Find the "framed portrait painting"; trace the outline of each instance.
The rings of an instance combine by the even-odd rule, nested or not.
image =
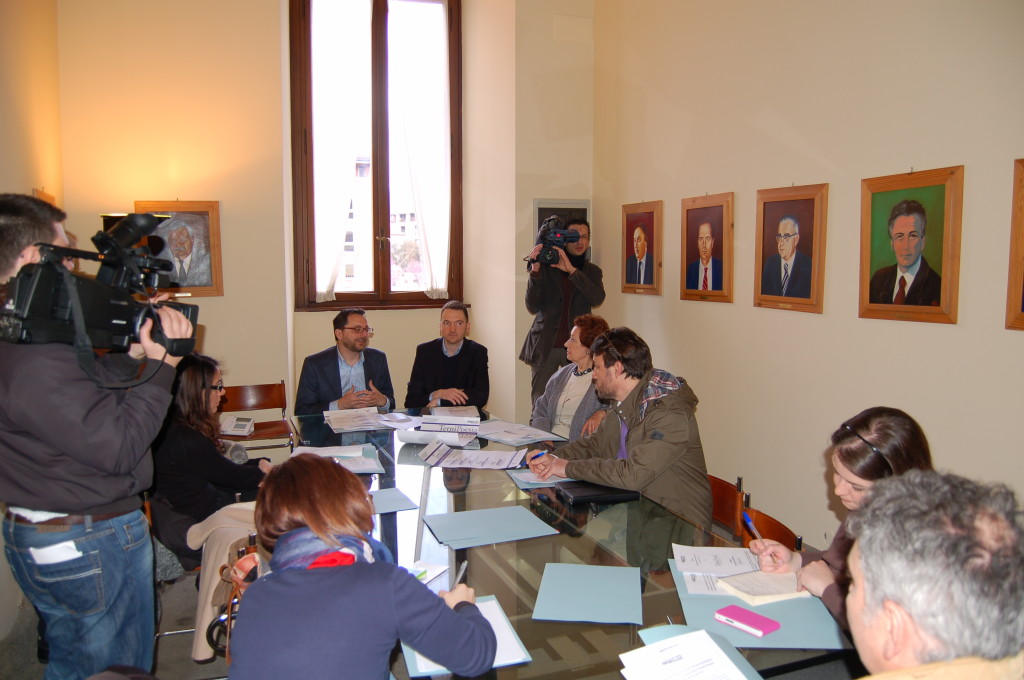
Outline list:
[[[1014,163],[1014,171],[1011,228],[1011,240],[1006,315],[1006,329],[1024,330],[1024,159],[1016,159]]]
[[[733,208],[734,194],[730,192],[700,197],[684,198],[681,202],[681,274],[680,299],[732,303],[733,253]]]
[[[662,222],[663,202],[659,200],[633,204],[622,205],[623,264],[622,293],[661,295],[662,255]]]
[[[861,223],[860,317],[954,324],[957,318],[958,278],[964,167],[956,166],[862,180]]]
[[[822,314],[824,291],[824,268],[826,239],[828,183],[761,190],[757,191],[757,219],[754,306]]]
[[[153,235],[160,237],[164,245],[163,250],[153,255],[169,260],[175,267],[169,274],[173,286],[194,296],[222,296],[223,292],[219,222],[219,201],[135,201],[134,208],[136,213],[147,212],[170,216],[158,225]]]

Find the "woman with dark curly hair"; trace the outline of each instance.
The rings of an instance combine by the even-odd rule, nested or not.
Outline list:
[[[592,433],[603,419],[606,413],[602,408],[592,381],[593,362],[590,347],[594,340],[609,329],[607,322],[600,316],[586,314],[575,317],[569,339],[565,343],[567,357],[571,363],[559,369],[549,380],[543,393],[535,403],[530,422],[531,426],[564,437],[570,442]]]
[[[832,460],[834,492],[845,507],[853,513],[858,509],[876,480],[900,474],[912,469],[933,470],[929,445],[920,424],[902,410],[888,407],[872,407],[847,420],[832,434],[830,447],[826,450]],[[845,518],[825,552],[809,551],[796,554],[774,540],[754,540],[749,547],[758,557],[761,570],[775,573],[796,572],[799,586],[819,598],[844,629],[848,630],[845,601],[848,585],[846,581],[846,561],[853,542],[847,535]]]
[[[235,493],[240,492],[252,500],[264,476],[273,466],[267,459],[261,458],[238,464],[226,457],[224,442],[219,439],[220,427],[218,412],[224,388],[222,373],[216,360],[200,354],[192,354],[182,359],[177,368],[174,405],[164,429],[154,443],[155,482],[153,492],[154,532],[160,541],[175,553],[188,569],[187,561],[198,560],[200,552],[189,549],[184,539],[189,526],[204,520],[220,508],[233,502]]]

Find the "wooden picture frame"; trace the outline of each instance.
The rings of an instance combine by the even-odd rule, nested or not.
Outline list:
[[[1014,163],[1010,253],[1006,315],[1006,328],[1013,330],[1024,330],[1024,159],[1016,159]]]
[[[662,280],[662,261],[663,201],[654,201],[622,205],[622,236],[623,240],[622,263],[622,293],[661,295]]]
[[[152,255],[170,260],[175,266],[175,271],[169,273],[174,288],[182,292],[187,292],[196,297],[224,295],[223,287],[219,222],[219,201],[134,201],[135,213],[151,213],[166,214],[172,216],[158,225],[153,235],[162,238],[166,247],[160,252]],[[181,254],[187,251],[180,262],[176,254]],[[185,270],[183,279],[180,272],[182,265]]]
[[[821,314],[823,310],[825,252],[826,248],[828,183],[757,190],[757,219],[754,306]]]
[[[680,299],[729,303],[733,302],[733,231],[734,192],[681,199],[681,212]]]
[[[861,251],[859,317],[868,318],[955,324],[957,319],[958,285],[964,169],[962,165],[861,180]],[[908,286],[903,275],[905,266],[916,272]]]

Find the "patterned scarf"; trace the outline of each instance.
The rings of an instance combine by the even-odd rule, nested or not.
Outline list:
[[[293,568],[309,569],[323,567],[342,566],[360,562],[372,563],[378,561],[393,563],[394,559],[389,549],[368,534],[363,537],[340,535],[333,537],[340,545],[331,545],[322,540],[307,527],[302,527],[288,532],[279,538],[271,558],[270,565],[272,571]]]

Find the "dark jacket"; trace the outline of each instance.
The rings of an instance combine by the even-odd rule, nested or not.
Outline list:
[[[338,353],[336,344],[305,359],[302,367],[296,396],[295,415],[316,415],[328,410],[330,403],[343,396],[338,368]],[[367,347],[363,352],[364,362],[364,373],[367,389],[371,380],[375,388],[389,399],[388,408],[395,406],[394,392],[386,356],[382,351]]]
[[[538,274],[529,276],[525,300],[527,309],[535,317],[523,344],[519,359],[532,366],[538,366],[544,362],[552,348],[561,318],[563,304],[568,304],[568,321],[570,327],[575,316],[591,313],[593,307],[598,306],[604,301],[603,274],[598,266],[588,261],[568,278],[573,287],[568,301],[563,300],[562,283],[564,272],[553,267],[542,265]]]
[[[275,571],[257,580],[244,594],[231,642],[232,664],[229,677],[250,680],[297,678],[308,680],[350,678],[386,680],[389,676],[389,657],[398,639],[458,674],[475,677],[490,670],[497,645],[492,628],[474,604],[460,604],[455,611],[403,569],[392,564],[360,562],[349,566]]]
[[[639,492],[668,509],[703,527],[711,527],[711,493],[704,456],[694,411],[697,401],[696,395],[685,382],[663,371],[655,370],[647,373],[625,399],[604,420],[594,434],[559,449],[556,455],[567,460],[566,475],[572,478]],[[617,459],[622,421],[628,426],[626,445],[628,458]]]
[[[418,345],[405,400],[405,408],[422,408],[430,401],[430,393],[438,389],[457,388],[466,392],[468,400],[467,405],[481,407],[485,406],[489,397],[488,355],[486,347],[467,338],[463,340],[462,348],[455,357],[445,357],[442,347],[443,339],[438,338],[429,342]],[[446,365],[449,361],[454,364],[454,378],[450,380],[446,378]],[[448,406],[453,404],[443,400],[441,405]]]
[[[24,345],[3,343],[0,357],[0,502],[29,509],[77,514],[121,514],[140,508],[139,494],[151,486],[153,466],[148,448],[162,426],[170,402],[175,370],[164,362],[146,361],[144,371],[157,370],[149,381],[130,389],[108,389],[98,386],[79,368],[73,346],[61,344]],[[97,374],[107,381],[121,381],[140,365],[125,354],[111,353],[97,361]]]
[[[812,285],[812,263],[810,257],[797,250],[794,257],[792,269],[785,293],[783,293],[782,286],[781,257],[777,254],[770,256],[765,263],[762,273],[761,295],[771,295],[801,298],[810,298]]]
[[[931,306],[939,306],[941,298],[941,277],[928,264],[922,255],[921,264],[911,286],[906,291],[904,304],[908,305]],[[899,274],[897,265],[891,265],[877,270],[872,276],[869,287],[869,303],[893,304],[894,292]]]

